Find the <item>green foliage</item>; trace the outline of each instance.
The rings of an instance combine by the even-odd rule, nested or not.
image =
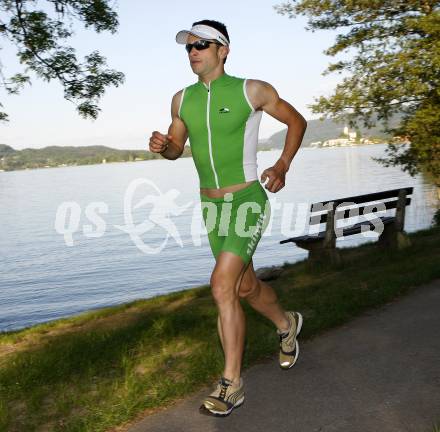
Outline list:
[[[308,16],[308,30],[327,29],[349,29],[346,33],[337,35],[336,43],[324,52],[331,57],[350,48],[356,52],[350,60],[339,61],[329,65],[323,74],[349,72],[349,76],[344,78],[330,97],[319,97],[311,107],[313,113],[324,113],[323,118],[330,117],[347,121],[352,128],[357,120],[362,121],[367,128],[373,125],[372,117],[376,114],[378,120],[383,122],[384,130],[396,136],[395,142],[388,145],[389,157],[375,159],[385,165],[398,165],[412,176],[423,170],[431,174],[436,184],[440,185],[440,44],[440,20],[439,1],[432,0],[420,1],[406,1],[394,0],[385,2],[374,0],[354,2],[350,0],[334,1],[306,0],[294,1],[273,6],[282,15],[286,14],[291,18],[301,14]],[[388,122],[391,116],[398,113],[403,115],[401,124],[397,127],[390,128]],[[409,148],[402,149],[398,143],[405,139],[410,142]]]
[[[47,81],[57,80],[64,86],[64,98],[77,104],[77,112],[84,118],[91,118],[96,119],[100,110],[97,103],[104,92],[106,87],[110,85],[119,86],[125,78],[123,73],[106,68],[106,59],[96,51],[85,56],[85,63],[79,63],[75,55],[75,51],[72,47],[59,45],[58,41],[72,36],[73,32],[65,26],[64,19],[73,17],[78,19],[84,23],[85,27],[94,27],[96,32],[107,31],[115,33],[118,25],[117,14],[110,7],[107,0],[96,0],[92,2],[84,0],[51,0],[46,2],[57,17],[51,17],[43,10],[29,10],[36,3],[23,0],[0,0],[0,9],[2,13],[2,21],[0,21],[0,35],[15,45],[20,63],[26,65],[26,69],[35,72],[37,76]],[[18,94],[23,85],[31,83],[29,75],[18,73],[8,78],[4,77],[0,68],[1,85],[5,88],[8,94]],[[7,113],[0,111],[0,121],[9,121]]]

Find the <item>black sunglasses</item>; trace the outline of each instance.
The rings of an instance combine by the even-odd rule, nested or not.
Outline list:
[[[209,45],[213,43],[218,45],[222,45],[222,44],[216,41],[211,41],[202,39],[197,41],[191,44],[189,43],[185,44],[185,48],[188,53],[190,53],[193,47],[198,51],[206,49],[210,46]]]

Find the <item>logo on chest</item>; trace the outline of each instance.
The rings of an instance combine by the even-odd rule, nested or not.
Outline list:
[[[229,108],[225,107],[219,109],[219,114],[226,114],[230,112]]]

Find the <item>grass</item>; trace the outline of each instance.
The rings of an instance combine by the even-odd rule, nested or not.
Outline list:
[[[189,290],[94,311],[21,330],[0,334],[0,431],[90,431],[94,432],[116,430],[116,426],[130,423],[137,417],[153,412],[216,380],[223,369],[223,355],[216,328],[217,311],[211,295],[209,284]],[[306,320],[302,333],[302,339],[314,337],[327,329],[344,323],[368,309],[391,301],[423,284],[440,277],[440,227],[409,234],[413,245],[400,251],[378,250],[374,242],[357,247],[341,249],[344,265],[312,265],[306,261],[293,264],[285,263],[281,277],[269,284],[275,289],[284,308],[301,310]],[[278,341],[273,324],[253,310],[242,300],[247,325],[243,369],[277,353]]]

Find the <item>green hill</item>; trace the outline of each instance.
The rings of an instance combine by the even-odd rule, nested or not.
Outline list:
[[[145,150],[121,150],[99,145],[95,146],[50,146],[39,149],[28,148],[21,150],[16,150],[11,147],[4,144],[0,144],[0,170],[7,171],[47,167],[70,166],[116,162],[124,162],[157,159],[162,159],[162,156]],[[185,149],[184,156],[190,155],[189,149]]]
[[[301,147],[309,147],[312,142],[323,141],[340,137],[345,125],[344,123],[336,123],[335,121],[327,119],[322,121],[317,119],[315,120],[308,120],[307,128],[303,138]],[[385,140],[385,141],[391,138],[391,136],[382,132],[382,125],[378,123],[372,128],[366,128],[360,125],[356,128],[349,128],[350,131],[357,131],[359,135],[365,138]],[[287,132],[287,128],[286,128],[270,136],[265,145],[266,147],[277,148],[283,148]],[[402,116],[393,116],[389,122],[390,126],[395,127],[399,124]]]
[[[9,146],[4,144],[0,144],[0,158],[5,156],[10,155],[15,152],[17,151],[13,149],[13,148]]]

